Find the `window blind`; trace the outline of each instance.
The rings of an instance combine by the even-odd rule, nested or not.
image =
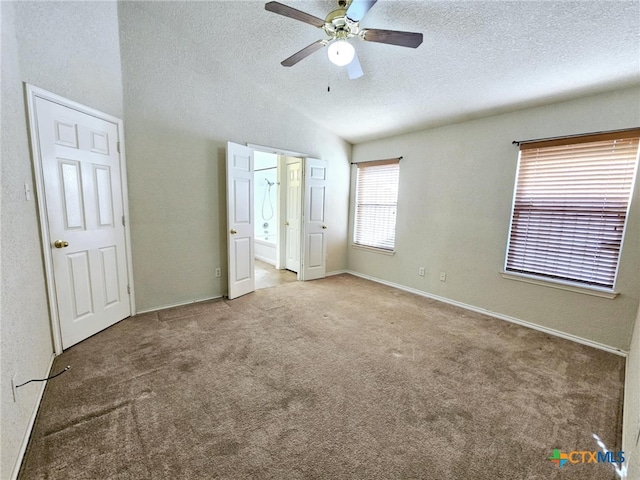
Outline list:
[[[505,271],[529,274],[612,289],[615,283],[624,231],[638,160],[638,137],[640,132],[635,131],[632,138],[621,133],[619,137],[607,135],[553,142],[521,145]]]
[[[357,165],[356,203],[354,233],[354,243],[361,245],[393,251],[395,247],[396,214],[399,178],[399,159],[374,162],[366,162]]]

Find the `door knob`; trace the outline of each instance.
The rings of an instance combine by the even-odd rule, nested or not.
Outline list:
[[[327,229],[327,227],[328,226],[324,225],[323,224],[322,229]]]
[[[69,243],[66,241],[61,240],[57,240],[54,242],[54,246],[57,248],[65,248],[69,246]]]
[[[237,230],[235,229],[231,229],[230,232],[232,234],[237,234]]]
[[[285,221],[284,224],[285,226],[289,226],[289,222],[287,221]]]

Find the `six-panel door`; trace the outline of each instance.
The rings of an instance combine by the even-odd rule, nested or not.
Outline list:
[[[123,206],[117,125],[42,98],[36,98],[36,107],[39,150],[41,156],[54,279],[63,348],[67,348],[130,315],[125,234],[123,223]]]

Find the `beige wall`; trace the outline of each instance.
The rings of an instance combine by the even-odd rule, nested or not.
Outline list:
[[[327,271],[346,269],[347,229],[350,145],[267,94],[248,79],[236,77],[226,64],[218,63],[214,53],[205,57],[181,44],[181,39],[153,19],[154,3],[120,3],[120,27],[124,88],[125,131],[131,212],[131,230],[137,308],[143,310],[226,294],[226,225],[225,150],[227,141],[265,145],[304,153],[327,160],[329,165],[328,224],[330,228]],[[164,3],[160,8],[186,8],[186,5]],[[223,278],[215,278],[213,273],[216,267],[222,267]]]
[[[638,307],[640,276],[640,190],[636,187],[622,253],[617,289],[621,295],[612,300],[504,279],[500,275],[504,262],[518,152],[511,141],[640,126],[640,89],[634,88],[413,133],[363,143],[353,146],[353,161],[379,159],[402,155],[397,223],[397,254],[386,256],[349,247],[349,269],[431,294],[570,334],[622,350],[628,350],[632,327]],[[426,277],[417,276],[420,265],[426,269]],[[439,282],[439,272],[447,272],[446,282]]]
[[[627,363],[625,396],[623,424],[623,443],[622,447],[629,462],[628,478],[631,480],[636,479],[640,479],[640,443],[638,439],[640,435],[640,308],[636,317],[631,344],[630,352],[627,359]]]
[[[1,413],[1,454],[0,479],[9,478],[13,468],[41,387],[37,382],[20,388],[18,403],[13,402],[10,384],[11,376],[16,372],[18,382],[47,375],[53,351],[44,278],[43,264],[35,199],[25,200],[24,183],[35,193],[30,155],[23,82],[27,82],[116,116],[122,116],[122,95],[116,2],[42,2],[0,2],[2,18],[2,136],[1,291],[1,369],[0,373]]]

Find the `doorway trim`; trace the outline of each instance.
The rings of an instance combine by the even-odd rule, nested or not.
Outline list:
[[[55,356],[60,355],[63,351],[60,321],[56,296],[53,269],[53,260],[50,248],[51,240],[47,218],[47,210],[45,196],[43,167],[38,137],[36,99],[40,98],[117,125],[119,151],[120,171],[120,180],[122,187],[122,198],[124,214],[125,246],[125,253],[127,261],[127,281],[130,288],[129,302],[131,311],[131,316],[135,315],[135,297],[131,249],[130,221],[126,172],[126,159],[125,154],[123,120],[27,83],[24,83],[27,106],[30,145],[35,179],[35,189],[39,220],[39,225],[44,263],[45,277]]]
[[[254,144],[247,143],[246,145],[254,150],[260,151],[266,153],[270,153],[285,156],[304,158],[310,157],[308,156],[310,155],[302,153],[286,150],[281,149],[262,145]]]

